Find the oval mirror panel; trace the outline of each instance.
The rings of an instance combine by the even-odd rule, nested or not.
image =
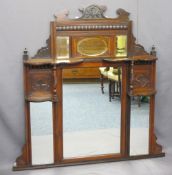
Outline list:
[[[101,37],[88,37],[90,38],[85,38],[80,40],[77,44],[77,52],[81,54],[81,55],[88,56],[98,56],[104,54],[108,50],[108,46],[107,41],[105,38]]]

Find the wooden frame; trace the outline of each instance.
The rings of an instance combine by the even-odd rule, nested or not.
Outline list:
[[[117,10],[118,18],[114,19],[106,19],[103,14],[104,10],[100,7],[93,4],[82,11],[82,18],[75,20],[64,19],[51,22],[51,33],[50,37],[47,41],[47,46],[39,49],[37,53],[33,58],[29,58],[25,49],[23,57],[24,61],[24,76],[25,98],[25,111],[26,133],[26,137],[25,144],[22,151],[22,155],[16,159],[16,163],[13,168],[15,170],[33,169],[51,167],[92,163],[138,159],[145,158],[160,157],[165,155],[162,151],[162,147],[156,143],[156,137],[154,131],[154,115],[156,86],[156,56],[154,51],[151,55],[147,53],[141,45],[135,44],[135,39],[132,34],[132,23],[129,19],[129,13],[122,9]],[[68,68],[109,67],[115,67],[122,66],[122,87],[121,104],[122,108],[121,117],[121,150],[120,154],[113,154],[81,158],[63,159],[63,114],[62,77],[62,70]],[[31,146],[31,139],[30,106],[30,102],[43,102],[46,101],[51,101],[53,105],[53,127],[54,159],[54,163],[50,165],[32,165]],[[150,110],[149,133],[149,154],[147,155],[130,156],[130,97],[142,95],[150,96]],[[108,36],[112,42],[116,34],[126,34],[128,38],[127,42],[128,58],[117,58],[113,53],[116,45],[115,42],[109,45],[110,55],[101,55],[94,57],[76,55],[76,45],[71,43],[74,42],[76,38],[80,37],[101,36]],[[56,38],[58,36],[68,36],[75,39],[70,41],[70,56],[69,60],[56,60],[57,51]],[[90,8],[98,10],[96,15],[90,11],[90,14],[85,12],[90,10]]]

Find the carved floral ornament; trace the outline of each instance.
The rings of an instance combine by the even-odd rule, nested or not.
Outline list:
[[[150,74],[148,73],[149,74],[143,73],[139,74],[136,74],[134,77],[133,84],[134,88],[138,88],[142,87],[143,88],[148,87],[146,88],[151,87],[151,85]]]
[[[93,19],[106,18],[104,15],[104,13],[107,9],[107,7],[105,6],[92,5],[88,6],[88,7],[84,9],[85,8],[81,8],[78,10],[82,13],[82,17],[81,15],[80,19]]]

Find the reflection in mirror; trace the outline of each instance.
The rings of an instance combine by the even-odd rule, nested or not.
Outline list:
[[[116,47],[116,57],[126,57],[127,55],[127,36],[125,35],[117,35],[116,38],[116,44],[117,42]]]
[[[134,98],[131,100],[131,119],[130,142],[130,155],[141,155],[148,154],[149,152],[149,120],[150,102],[150,97],[148,96],[140,96],[136,97],[132,97]]]
[[[52,103],[50,102],[43,102],[41,103],[30,103],[30,107],[31,125],[31,138],[32,146],[31,144],[32,150],[32,163],[33,165],[44,164],[48,164],[53,163],[53,135],[52,116]]]
[[[65,79],[65,76],[63,76],[63,156],[65,159],[70,158],[97,156],[99,155],[120,153],[120,136],[121,114],[121,105],[120,96],[112,93],[112,99],[110,103],[109,98],[109,84],[108,75],[104,76],[104,93],[101,92],[101,85],[99,77],[100,77],[101,68],[97,68],[99,75],[95,78],[87,78],[81,79],[76,77],[75,79]],[[86,69],[82,68],[84,73],[84,69],[86,75]],[[76,69],[72,69],[71,73],[72,72]]]

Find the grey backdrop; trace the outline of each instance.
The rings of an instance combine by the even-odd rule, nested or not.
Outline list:
[[[50,0],[0,0],[0,175],[7,174],[12,174],[10,169],[17,156],[20,155],[21,149],[24,142],[24,124],[23,99],[22,52],[25,47],[29,49],[30,55],[33,55],[37,49],[45,45],[45,41],[48,37],[49,33],[49,23],[53,18],[53,14],[64,9],[69,9],[71,18],[79,15],[78,7],[85,7],[91,4],[107,5],[107,11],[106,16],[111,17],[116,17],[116,8],[123,8],[131,12],[131,18],[134,22],[134,33],[139,43],[144,45],[148,51],[153,43],[157,48],[158,53],[157,72],[157,87],[158,93],[156,99],[156,132],[159,139],[158,141],[163,145],[167,155],[165,158],[146,160],[122,162],[96,165],[82,166],[35,171],[19,172],[14,174],[54,174],[58,173],[62,175],[73,174],[77,175],[84,174],[104,174],[108,175],[116,173],[119,174],[172,174],[172,169],[169,162],[172,161],[172,141],[171,137],[172,131],[172,106],[171,108],[172,91],[171,86],[172,68],[172,22],[171,17],[172,13],[171,8],[172,3],[171,0],[112,0],[84,0]]]

